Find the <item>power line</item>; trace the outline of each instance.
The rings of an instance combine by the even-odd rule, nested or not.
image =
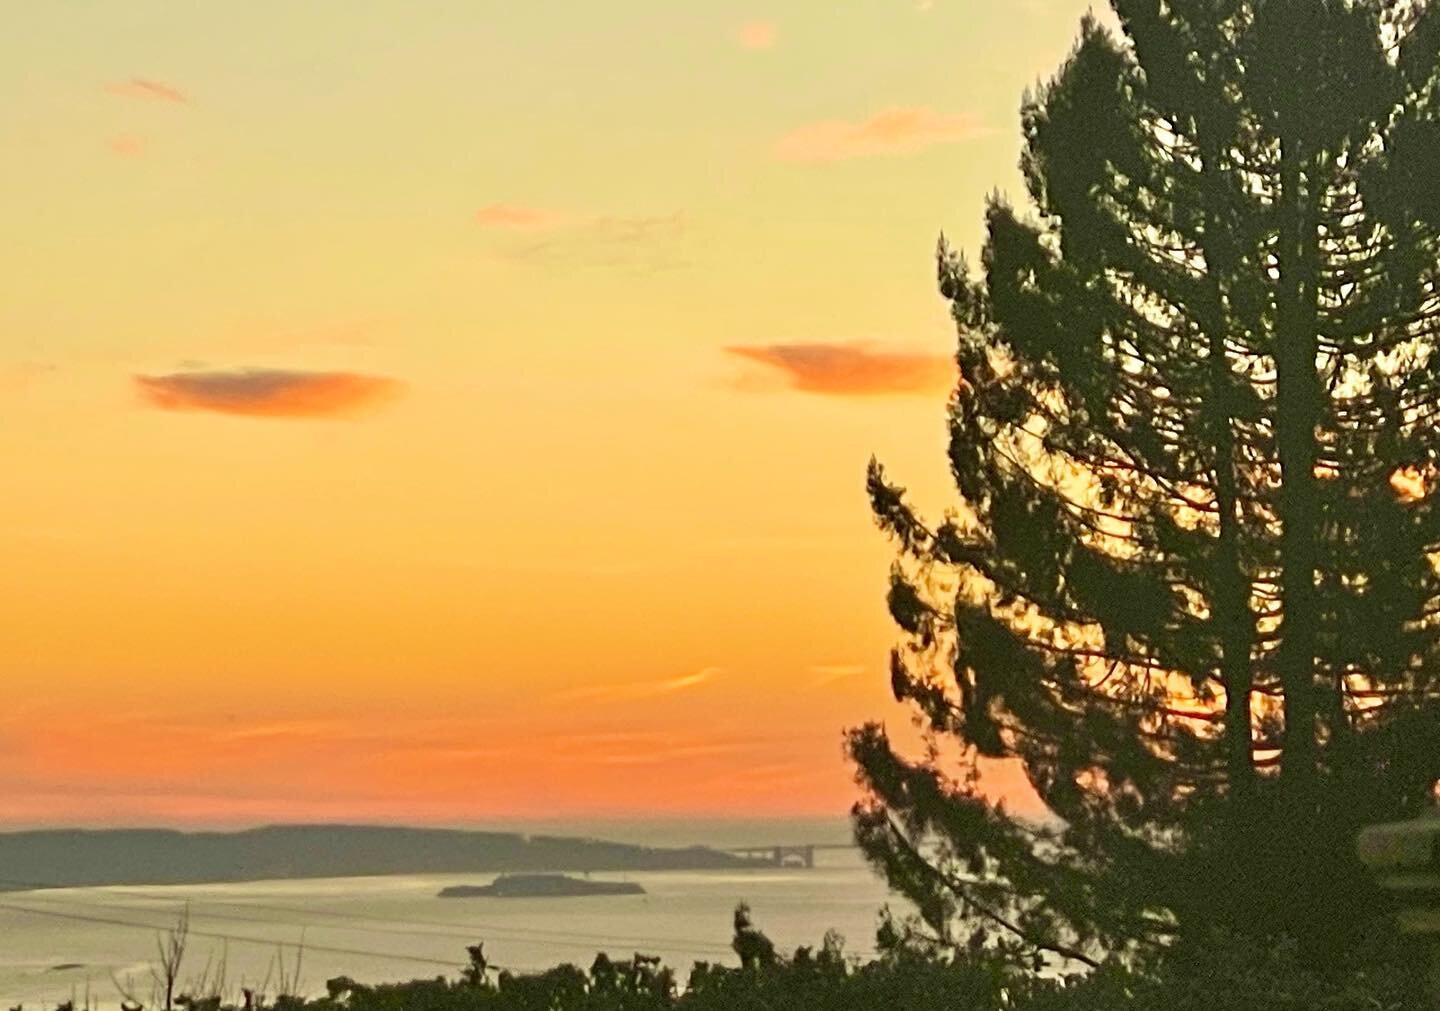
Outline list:
[[[314,922],[245,916],[205,910],[207,905],[222,905],[228,908],[247,908],[290,911],[289,907],[252,906],[242,903],[214,903],[206,899],[184,901],[194,916],[209,919],[280,926],[293,926],[375,933],[386,935],[453,940],[468,944],[480,940],[520,942],[593,951],[606,945],[608,940],[573,932],[545,931],[538,928],[513,927],[495,928],[478,926],[470,932],[408,929],[385,924],[402,924],[408,921],[319,910],[293,910],[299,917],[323,916],[335,919],[365,921],[361,923],[318,924]],[[731,949],[712,943],[705,943],[703,949],[691,947],[701,942],[687,942],[682,939],[639,938],[620,935],[609,935],[608,943],[659,945],[688,952],[728,954]],[[142,907],[109,903],[91,902],[65,897],[33,896],[26,901],[70,901],[102,908],[120,908],[140,911]],[[536,937],[521,936],[527,932],[543,935]]]
[[[733,949],[719,943],[680,937],[665,938],[615,934],[599,937],[571,931],[557,931],[534,927],[473,924],[411,918],[385,917],[368,914],[183,896],[164,896],[131,888],[51,885],[0,878],[0,884],[16,885],[40,891],[51,891],[55,889],[101,891],[110,894],[127,894],[150,901],[161,902],[186,901],[192,906],[218,906],[226,908],[277,912],[293,915],[358,921],[383,925],[375,927],[351,927],[346,929],[419,937],[438,937],[470,942],[480,937],[493,940],[552,944],[556,946],[591,950],[610,944],[653,946],[695,954],[729,955]],[[279,922],[211,912],[199,914],[214,919],[259,923]],[[29,900],[60,901],[66,900],[104,907],[108,904],[61,896],[34,895]],[[395,925],[443,928],[439,931],[398,929]],[[291,923],[297,926],[321,926],[313,923]]]
[[[41,909],[0,902],[0,909],[31,915],[151,931],[164,930],[165,926],[115,918],[54,910]],[[457,969],[457,960],[445,960],[423,956],[379,952],[300,942],[297,946],[309,951],[357,957],[409,962]],[[212,931],[189,929],[190,935],[229,942],[253,944],[268,947],[283,946],[284,942],[263,938]]]

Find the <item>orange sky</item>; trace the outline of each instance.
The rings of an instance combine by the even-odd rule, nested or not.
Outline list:
[[[862,471],[874,452],[934,510],[946,504],[943,414],[951,333],[930,260],[940,230],[974,251],[986,192],[1017,189],[1019,95],[1063,58],[1086,4],[1077,0],[880,0],[681,4],[652,0],[531,6],[485,2],[184,5],[138,0],[121,5],[16,5],[0,48],[0,205],[8,240],[0,246],[0,455],[8,478],[0,504],[1,791],[7,823],[234,823],[345,818],[472,823],[512,816],[843,813],[855,792],[839,747],[843,728],[874,717],[905,724],[887,689],[886,545],[867,517]]]

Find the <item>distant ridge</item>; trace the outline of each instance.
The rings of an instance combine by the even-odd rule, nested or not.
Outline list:
[[[429,873],[696,870],[758,866],[754,862],[706,847],[656,848],[580,838],[459,830],[357,825],[277,825],[235,832],[187,832],[159,829],[47,830],[0,833],[0,892],[50,887],[224,883],[272,879],[368,876]]]

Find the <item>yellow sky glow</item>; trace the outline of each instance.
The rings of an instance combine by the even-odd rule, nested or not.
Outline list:
[[[775,0],[766,7],[638,1],[534,5],[452,0],[178,5],[142,0],[124,5],[13,4],[0,61],[0,199],[8,240],[0,246],[0,457],[7,469],[0,521],[5,706],[0,707],[0,783],[9,823],[215,823],[352,818],[455,822],[514,816],[842,813],[855,796],[840,731],[869,718],[906,722],[888,694],[884,594],[891,551],[871,525],[863,492],[864,462],[876,453],[936,511],[946,503],[943,413],[952,331],[932,278],[937,233],[976,250],[985,193],[1016,190],[1020,92],[1064,58],[1084,1]]]

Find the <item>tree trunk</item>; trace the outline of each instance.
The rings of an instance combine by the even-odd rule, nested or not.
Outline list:
[[[1315,294],[1317,229],[1312,210],[1315,198],[1304,191],[1306,177],[1301,146],[1290,136],[1281,141],[1281,178],[1275,347],[1276,375],[1276,437],[1281,474],[1280,502],[1280,577],[1283,614],[1276,660],[1284,695],[1282,775],[1289,817],[1300,821],[1291,827],[1308,839],[1313,818],[1317,769],[1317,708],[1315,666],[1318,621],[1315,582],[1317,561],[1316,528],[1319,518],[1316,470],[1316,432],[1320,391],[1316,360],[1317,347]]]
[[[1256,789],[1251,718],[1253,621],[1248,604],[1249,584],[1242,567],[1240,549],[1240,518],[1230,386],[1234,382],[1225,348],[1229,324],[1223,293],[1225,279],[1233,274],[1235,258],[1225,234],[1223,180],[1218,143],[1207,137],[1201,171],[1207,206],[1202,241],[1209,283],[1203,328],[1207,340],[1210,372],[1209,397],[1211,435],[1215,452],[1213,471],[1219,526],[1214,575],[1214,616],[1218,624],[1221,649],[1220,672],[1226,695],[1224,729],[1233,823],[1244,824]]]

